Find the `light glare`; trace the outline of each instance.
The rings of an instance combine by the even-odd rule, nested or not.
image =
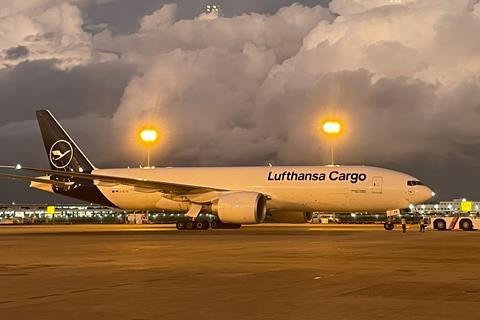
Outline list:
[[[324,132],[325,133],[329,135],[336,135],[340,133],[342,128],[340,122],[332,120],[331,120],[324,122],[324,123],[322,127]]]
[[[141,131],[140,136],[141,140],[146,143],[152,143],[157,141],[158,137],[158,133],[156,130],[152,129],[145,129]]]

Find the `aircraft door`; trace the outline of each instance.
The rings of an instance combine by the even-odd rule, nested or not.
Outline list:
[[[372,178],[372,182],[371,189],[372,193],[382,193],[383,177],[379,176],[375,176]]]

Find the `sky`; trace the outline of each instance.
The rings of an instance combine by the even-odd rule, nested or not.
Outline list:
[[[336,143],[336,161],[341,164],[359,164],[379,166],[405,172],[419,178],[437,192],[437,199],[468,198],[480,201],[480,142],[480,36],[480,4],[478,0],[306,0],[302,1],[268,0],[216,1],[222,7],[222,17],[216,17],[203,13],[209,1],[109,0],[42,0],[14,1],[0,0],[0,151],[0,164],[21,164],[39,167],[49,167],[35,116],[35,110],[49,108],[98,168],[136,166],[146,163],[146,152],[137,144],[136,135],[142,124],[156,125],[161,131],[161,142],[151,151],[155,166],[306,165],[323,165],[329,162],[329,144],[320,133],[320,123],[326,116],[343,118],[345,133]],[[0,181],[0,202],[76,202],[30,189],[21,182]]]

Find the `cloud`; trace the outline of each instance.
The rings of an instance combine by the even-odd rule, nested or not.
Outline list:
[[[178,21],[168,28],[146,33],[144,29],[137,33],[129,35],[114,35],[108,30],[96,35],[94,39],[94,46],[97,51],[115,52],[125,54],[125,59],[131,59],[141,64],[144,59],[148,62],[163,53],[167,53],[177,49],[188,50],[192,51],[211,47],[228,49],[234,51],[241,51],[246,43],[250,42],[255,45],[274,49],[279,61],[286,59],[295,54],[302,44],[303,36],[321,20],[332,20],[333,17],[328,10],[319,6],[313,8],[309,8],[298,5],[280,9],[274,16],[268,16],[256,14],[245,15],[229,18],[222,18],[211,20],[194,19]],[[166,13],[161,10],[151,16],[162,16]],[[170,16],[168,21],[172,21]]]
[[[475,53],[477,47],[472,30],[480,30],[478,17],[465,9],[467,1],[430,1],[406,1],[401,5],[384,5],[385,1],[362,1],[362,8],[335,19],[322,7],[310,8],[297,5],[282,9],[270,17],[253,14],[228,19],[180,21],[149,30],[148,35],[140,33],[127,36],[99,35],[95,40],[97,46],[103,45],[113,51],[125,52],[127,61],[140,65],[143,74],[131,80],[113,120],[119,123],[146,117],[157,117],[170,124],[178,131],[188,127],[189,134],[178,133],[184,140],[175,140],[175,160],[182,161],[182,145],[193,155],[193,149],[202,163],[233,162],[274,157],[278,162],[296,163],[309,162],[318,157],[318,152],[312,152],[311,146],[319,143],[311,119],[332,111],[331,104],[338,104],[342,113],[349,114],[356,131],[345,154],[350,158],[392,160],[400,155],[413,156],[426,151],[448,161],[448,154],[440,154],[438,149],[429,150],[438,137],[438,130],[431,130],[431,125],[447,121],[450,112],[470,112],[474,107],[462,97],[455,97],[462,86],[468,83],[468,97],[476,96],[479,67]],[[444,130],[442,134],[459,137],[456,142],[451,141],[449,146],[454,154],[470,144],[465,139],[466,130],[458,127]],[[468,39],[453,49],[450,45],[460,33]],[[236,152],[238,143],[253,150],[240,156]],[[340,11],[348,2],[334,0],[330,6]],[[216,133],[223,138],[213,146],[211,140]],[[454,106],[444,104],[451,99],[459,99]],[[361,126],[362,121],[372,123],[368,128]],[[366,141],[374,147],[373,151],[366,148]],[[260,151],[254,148],[255,144],[263,145]],[[197,126],[188,125],[201,118]],[[304,123],[304,127],[295,127],[295,123]],[[406,139],[396,139],[403,134]],[[465,146],[457,145],[461,140]]]
[[[0,121],[0,126],[13,121],[20,121],[26,119],[34,119],[36,110],[43,108],[50,108],[65,117],[75,117],[91,112],[106,116],[111,116],[117,108],[123,91],[134,71],[132,66],[119,62],[97,63],[84,66],[78,66],[68,70],[59,69],[54,60],[39,60],[30,62],[24,62],[12,68],[0,70],[0,103],[2,114]]]
[[[58,67],[65,69],[97,62],[98,58],[92,50],[92,35],[83,29],[84,22],[82,8],[96,2],[92,0],[44,0],[12,1],[0,0],[0,51],[5,58],[0,60],[0,68],[13,66],[27,59],[27,55],[20,56],[16,59],[9,59],[5,51],[15,47],[25,47],[29,49],[28,60],[55,60]]]
[[[414,166],[419,158],[439,167],[460,161],[467,166],[476,167],[479,133],[474,124],[480,120],[478,111],[480,86],[476,31],[480,31],[479,17],[467,7],[467,1],[411,1],[398,5],[382,5],[378,2],[362,2],[365,7],[333,19],[324,9],[293,6],[281,10],[271,17],[252,15],[209,21],[179,21],[156,33],[151,31],[148,36],[135,35],[94,39],[127,53],[128,61],[139,65],[143,73],[131,80],[113,121],[118,124],[134,119],[157,119],[170,125],[169,138],[159,155],[166,163],[205,165],[226,164],[260,164],[270,161],[283,164],[313,164],[326,161],[326,147],[318,133],[318,121],[324,114],[337,113],[348,119],[348,135],[340,145],[338,154],[341,162],[370,163],[403,168],[405,161]],[[339,9],[341,2],[333,1],[331,6]]]
[[[20,58],[24,58],[28,56],[29,54],[29,50],[27,47],[23,46],[15,46],[17,47],[12,47],[6,50],[6,54],[5,59],[10,60],[15,60]]]
[[[329,5],[330,9],[334,12],[342,16],[351,15],[362,13],[373,10],[373,9],[382,8],[389,6],[403,6],[409,4],[418,2],[420,0],[333,0]]]
[[[3,123],[33,118],[33,106],[40,102],[56,107],[57,114],[71,119],[72,127],[81,127],[89,114],[104,129],[89,152],[104,166],[138,162],[142,150],[135,150],[134,141],[124,138],[134,134],[137,126],[146,122],[157,122],[164,132],[162,144],[153,154],[157,163],[168,165],[256,165],[271,162],[278,164],[317,164],[326,162],[328,146],[319,134],[319,120],[332,113],[346,119],[346,135],[338,144],[338,159],[343,163],[366,163],[405,169],[442,185],[432,166],[443,170],[457,163],[463,163],[462,171],[477,177],[480,133],[476,125],[480,120],[480,62],[478,58],[480,22],[480,3],[469,0],[368,0],[332,0],[328,8],[293,4],[270,14],[249,13],[208,20],[182,17],[181,5],[167,5],[138,19],[139,28],[130,33],[118,34],[109,24],[84,26],[84,11],[92,2],[51,0],[11,5],[0,11],[0,31],[5,36],[0,42],[4,66],[0,73],[0,104],[5,112]],[[444,194],[454,195],[461,182],[459,177],[451,178],[453,185],[440,186]],[[28,48],[28,54],[14,55],[21,46]],[[102,143],[110,147],[106,157]]]
[[[143,17],[140,22],[140,28],[139,33],[148,33],[149,31],[158,32],[164,30],[173,24],[175,17],[177,9],[177,4],[165,4],[161,9],[156,11],[152,14]]]

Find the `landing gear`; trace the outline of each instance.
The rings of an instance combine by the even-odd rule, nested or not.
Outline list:
[[[241,227],[241,224],[238,224],[224,223],[218,220],[214,220],[210,222],[205,220],[188,220],[186,221],[178,221],[176,224],[176,228],[179,230],[206,230],[210,228],[215,229],[237,229]]]
[[[179,230],[181,230],[185,229],[185,222],[183,221],[178,221],[176,224],[176,228]]]
[[[194,224],[194,228],[197,230],[207,230],[210,226],[208,221],[196,221]]]
[[[176,228],[179,230],[207,230],[210,226],[209,222],[207,221],[203,221],[197,220],[199,221],[178,221],[176,224]]]
[[[210,227],[213,229],[218,229],[219,227],[219,223],[221,223],[217,220],[213,220],[210,224]]]
[[[388,221],[384,223],[384,229],[390,231],[394,229],[394,223],[392,221]]]

